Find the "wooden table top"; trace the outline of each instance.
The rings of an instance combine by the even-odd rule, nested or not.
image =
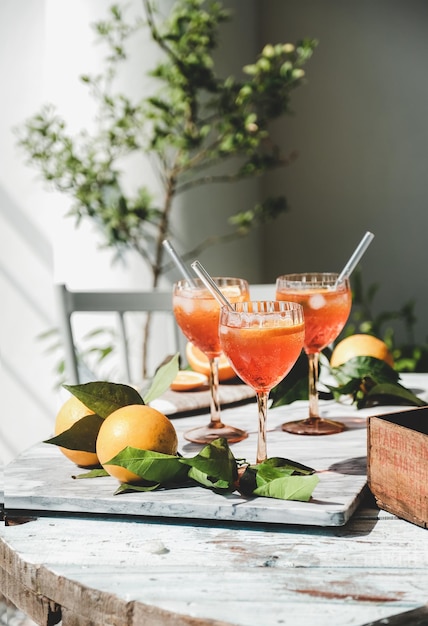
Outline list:
[[[61,622],[63,626],[137,626],[141,625],[274,626],[279,625],[360,626],[384,619],[383,624],[428,624],[428,531],[376,508],[368,493],[348,521],[341,525],[277,523],[213,518],[209,520],[126,514],[126,508],[113,514],[62,510],[38,510],[32,506],[14,511],[9,525],[2,526],[0,533],[0,570],[3,594],[39,624],[53,624]],[[52,473],[61,473],[67,460],[60,455],[52,467]],[[8,502],[8,471],[12,475],[22,460],[18,459],[6,471],[6,507]],[[36,489],[37,481],[28,467],[27,481]],[[181,432],[188,424],[187,419],[174,422]],[[239,414],[241,408],[226,411],[228,419]],[[271,411],[271,425],[284,416]],[[327,438],[339,447],[342,440],[335,435]],[[270,434],[273,452],[277,435]],[[352,458],[352,448],[348,448],[345,455]],[[32,453],[22,456],[28,461]],[[311,438],[311,446],[319,445]]]
[[[366,507],[359,509],[347,525],[339,528],[288,527],[284,528],[261,526],[238,527],[228,524],[186,523],[181,520],[170,522],[91,517],[39,517],[21,524],[4,527],[1,532],[0,561],[7,597],[40,624],[55,624],[54,616],[62,617],[62,625],[136,626],[142,624],[272,626],[277,624],[331,626],[360,625],[415,609],[427,602],[428,578],[428,544],[426,530],[382,512]],[[428,624],[428,609],[423,623]]]

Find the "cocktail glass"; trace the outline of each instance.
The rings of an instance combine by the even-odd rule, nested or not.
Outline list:
[[[352,300],[351,291],[348,278],[338,281],[338,273],[303,273],[301,274],[289,274],[278,277],[276,283],[276,297],[279,301],[283,300],[297,302],[303,306],[305,319],[305,332],[304,349],[308,357],[309,365],[309,417],[303,420],[289,422],[282,425],[282,429],[287,432],[306,435],[325,435],[340,432],[344,429],[344,424],[320,417],[319,413],[318,390],[318,373],[319,355],[322,350],[337,338],[348,318],[351,308]]]
[[[220,304],[200,279],[195,279],[190,282],[184,279],[177,282],[173,288],[173,309],[176,320],[186,338],[197,346],[209,358],[210,372],[209,380],[210,388],[210,422],[205,426],[197,427],[186,432],[183,437],[194,443],[206,444],[220,437],[226,438],[229,443],[237,442],[249,436],[244,430],[222,423],[219,393],[219,383],[218,360],[222,352],[219,337]],[[230,277],[215,277],[214,281],[230,302],[249,300],[249,286],[247,281],[243,279]]]
[[[296,361],[303,347],[304,333],[303,309],[300,305],[292,302],[264,301],[235,302],[230,310],[227,306],[222,307],[220,318],[220,342],[224,353],[228,358],[239,377],[256,391],[258,407],[258,434],[256,462],[260,463],[267,459],[266,432],[267,407],[270,390],[284,378]]]

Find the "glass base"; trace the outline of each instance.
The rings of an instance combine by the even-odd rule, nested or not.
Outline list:
[[[318,417],[313,417],[302,420],[289,422],[282,424],[282,430],[293,434],[308,435],[326,435],[339,433],[345,430],[345,425],[342,423]]]
[[[247,432],[229,425],[222,424],[218,427],[204,426],[192,429],[184,433],[184,438],[192,443],[207,444],[221,437],[226,439],[230,443],[236,443],[248,437],[248,433]]]

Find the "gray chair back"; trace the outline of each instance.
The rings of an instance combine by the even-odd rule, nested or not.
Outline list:
[[[125,371],[129,383],[132,379],[128,346],[128,337],[125,314],[129,312],[144,312],[148,313],[165,312],[170,314],[174,337],[174,352],[183,352],[183,338],[173,316],[172,309],[172,290],[102,292],[90,291],[71,291],[63,284],[56,284],[55,293],[60,332],[65,352],[65,365],[68,384],[78,384],[82,382],[79,367],[72,320],[72,316],[79,312],[113,312],[118,316],[119,328],[119,338]]]

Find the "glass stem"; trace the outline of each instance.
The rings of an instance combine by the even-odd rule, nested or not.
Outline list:
[[[266,432],[266,427],[267,407],[269,392],[257,392],[258,416],[259,423],[258,424],[257,458],[256,461],[257,464],[267,460]]]
[[[210,388],[210,410],[211,420],[209,426],[211,428],[221,428],[223,425],[221,421],[220,414],[219,384],[218,358],[219,357],[209,358],[210,370],[209,382]]]
[[[309,368],[309,419],[314,418],[319,418],[318,397],[318,390],[317,386],[318,380],[318,371],[319,353],[308,354]]]

